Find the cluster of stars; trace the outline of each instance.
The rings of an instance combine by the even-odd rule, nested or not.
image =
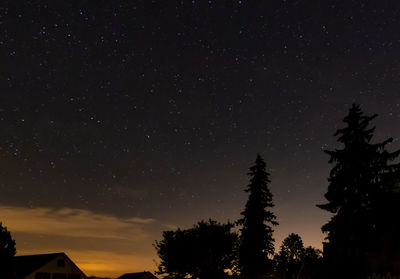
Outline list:
[[[3,203],[14,202],[36,206],[44,205],[82,207],[122,214],[132,213],[157,215],[167,207],[171,216],[184,206],[203,205],[206,214],[224,205],[231,214],[239,213],[244,197],[242,190],[247,183],[246,171],[258,151],[262,154],[271,168],[277,200],[292,199],[299,189],[304,190],[304,206],[312,206],[325,190],[324,180],[329,169],[322,151],[334,146],[333,132],[346,112],[348,105],[354,101],[362,103],[368,111],[383,114],[381,134],[390,133],[400,116],[398,110],[400,101],[396,85],[399,81],[398,67],[400,43],[394,31],[399,23],[393,7],[362,3],[338,4],[334,1],[312,5],[296,1],[276,1],[266,4],[247,1],[181,1],[170,3],[155,1],[139,1],[135,4],[124,1],[101,1],[97,4],[39,3],[29,1],[25,7],[13,4],[0,8],[0,57],[4,70],[1,76],[0,117],[0,157],[3,170],[2,185],[11,185],[1,198]]]

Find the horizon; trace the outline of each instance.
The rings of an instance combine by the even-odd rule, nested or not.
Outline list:
[[[371,123],[375,128],[373,143],[393,136],[389,150],[400,149],[400,92],[400,39],[395,31],[400,29],[398,1],[359,3],[355,1],[267,1],[258,3],[250,1],[126,1],[122,0],[73,3],[62,1],[6,1],[0,4],[0,59],[3,69],[0,79],[0,219],[16,241],[17,254],[63,251],[89,276],[116,276],[125,272],[155,271],[158,260],[153,243],[162,239],[162,231],[191,227],[199,221],[211,218],[221,222],[238,220],[248,197],[244,190],[249,182],[247,173],[258,153],[265,159],[271,182],[268,186],[273,195],[274,209],[279,225],[274,228],[275,248],[279,249],[283,239],[292,232],[300,235],[305,245],[321,249],[324,236],[320,229],[332,216],[315,205],[324,203],[331,165],[324,151],[340,148],[334,132],[345,125],[342,121],[353,103],[359,103],[365,115],[379,114]]]

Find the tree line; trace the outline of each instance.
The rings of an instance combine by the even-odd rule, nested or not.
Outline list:
[[[326,203],[317,205],[320,209],[330,212],[332,216],[328,223],[321,227],[326,236],[322,252],[312,247],[304,247],[301,237],[297,234],[293,233],[286,237],[276,253],[274,247],[273,228],[278,225],[277,218],[273,211],[273,196],[269,188],[270,175],[266,170],[266,164],[262,157],[258,154],[254,165],[249,170],[250,182],[245,190],[249,195],[240,219],[234,223],[219,223],[213,220],[201,221],[189,229],[163,232],[163,239],[154,245],[160,260],[157,273],[167,279],[181,279],[185,278],[202,279],[240,278],[247,279],[270,278],[295,279],[338,278],[358,279],[377,278],[400,278],[400,164],[396,163],[400,150],[389,151],[387,147],[394,139],[390,138],[378,143],[372,143],[375,127],[370,124],[378,115],[365,116],[359,105],[353,104],[343,121],[345,125],[334,134],[341,146],[337,149],[323,151],[330,156],[329,163],[333,165],[328,180],[328,188],[325,195]]]
[[[165,279],[225,279],[229,278],[252,279],[266,278],[285,279],[334,279],[338,278],[357,279],[400,278],[400,164],[396,161],[400,154],[400,150],[389,151],[387,147],[393,140],[392,138],[376,143],[371,142],[376,128],[370,126],[376,115],[368,116],[364,115],[359,105],[353,104],[343,121],[346,127],[338,129],[334,135],[340,144],[340,148],[325,152],[330,156],[329,163],[333,165],[328,180],[328,188],[325,196],[327,203],[316,206],[333,214],[329,222],[321,227],[326,236],[322,252],[312,247],[305,247],[300,236],[292,232],[282,241],[279,251],[275,252],[274,227],[278,226],[277,216],[273,212],[273,196],[269,188],[270,181],[265,162],[258,154],[255,163],[249,170],[249,183],[245,190],[249,195],[240,219],[235,222],[220,223],[214,220],[200,221],[191,228],[164,231],[162,240],[155,242],[154,246],[160,259],[157,273]],[[12,278],[12,260],[16,253],[15,242],[6,228],[0,222],[0,278]]]

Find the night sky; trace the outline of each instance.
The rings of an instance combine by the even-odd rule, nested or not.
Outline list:
[[[400,148],[400,1],[317,0],[311,1],[149,1],[29,1],[3,0],[0,5],[0,218],[16,238],[18,254],[65,251],[87,274],[119,276],[123,272],[154,270],[156,257],[152,242],[161,239],[162,231],[179,227],[186,228],[203,219],[213,218],[222,221],[238,219],[248,196],[243,192],[248,182],[247,172],[259,152],[264,157],[272,181],[270,185],[276,206],[274,210],[280,224],[275,233],[277,245],[291,232],[300,233],[305,244],[321,248],[323,237],[320,228],[330,216],[314,206],[324,201],[330,167],[324,149],[339,148],[333,135],[353,102],[359,103],[367,114],[378,113],[376,141],[390,136],[396,139],[389,148]]]

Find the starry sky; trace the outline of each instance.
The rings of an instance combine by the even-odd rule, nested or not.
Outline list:
[[[4,0],[0,4],[0,218],[16,238],[18,254],[65,251],[89,275],[118,276],[122,273],[155,269],[157,260],[152,244],[164,230],[189,227],[201,219],[213,218],[222,221],[238,219],[248,196],[243,191],[248,182],[247,172],[259,152],[264,158],[272,181],[270,185],[276,206],[274,210],[281,225],[274,230],[277,246],[291,231],[300,234],[305,244],[321,248],[323,239],[320,228],[330,216],[314,206],[324,200],[330,166],[323,150],[338,148],[333,134],[353,102],[359,103],[367,114],[378,113],[376,140],[391,137],[395,139],[390,148],[399,148],[400,92],[400,1],[311,0],[307,1],[274,0],[262,1],[162,1],[148,0],[126,1],[76,1]]]

